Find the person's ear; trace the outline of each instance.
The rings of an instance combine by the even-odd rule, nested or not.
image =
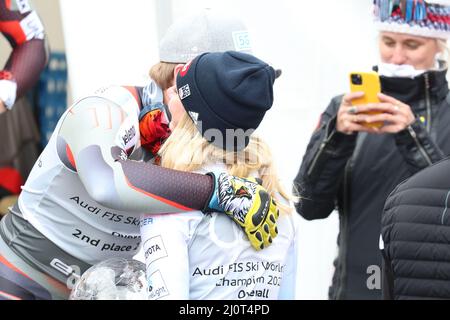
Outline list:
[[[435,56],[435,60],[438,61],[444,61],[446,64],[450,54],[450,52],[447,46],[447,42],[444,40],[438,40],[436,39],[437,52]]]
[[[173,81],[172,85],[175,85],[176,83],[176,78],[179,72],[185,65],[186,64],[179,64],[175,66],[174,71],[173,77]]]

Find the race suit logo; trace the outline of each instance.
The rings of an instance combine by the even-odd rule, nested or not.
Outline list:
[[[191,93],[190,88],[188,84],[185,85],[179,89],[179,96],[181,100],[183,100],[191,95]]]
[[[152,263],[157,260],[168,256],[168,254],[163,242],[163,240],[161,236],[157,236],[149,239],[144,243],[144,251],[145,259],[147,263],[147,267],[148,266]]]
[[[149,294],[148,298],[151,300],[157,300],[161,298],[169,295],[169,291],[159,270],[157,270],[147,279],[148,281],[148,290]]]
[[[138,142],[140,138],[139,132],[136,130],[136,126],[132,118],[133,117],[127,117],[120,127],[118,133],[116,137],[116,145],[122,150],[126,150],[129,155],[137,146]]]
[[[29,0],[15,0],[17,8],[21,14],[27,13],[28,12],[32,10],[32,9],[28,1]],[[15,9],[13,6],[12,9]]]
[[[134,126],[133,125],[130,129],[126,130],[125,129],[125,133],[122,137],[125,146],[126,145],[136,136],[136,130]]]

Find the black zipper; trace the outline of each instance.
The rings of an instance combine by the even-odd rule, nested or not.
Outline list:
[[[318,160],[323,153],[325,148],[334,135],[335,132],[332,132],[328,138],[324,138],[310,166],[307,172],[307,176],[310,177],[313,171],[314,170]]]
[[[340,269],[339,281],[336,296],[337,300],[345,300],[347,273],[347,246],[348,218],[350,211],[350,201],[351,179],[353,164],[353,157],[351,157],[347,163],[345,167],[344,173],[343,188],[344,188],[343,195],[343,210],[342,215],[340,218],[340,244],[338,262]]]
[[[426,73],[424,76],[425,84],[425,98],[427,117],[427,122],[426,129],[429,134],[431,133],[431,129],[432,115],[431,108],[430,89],[430,85],[429,74]]]
[[[420,142],[417,137],[417,135],[413,128],[411,126],[407,126],[409,127],[407,128],[411,136],[415,142],[419,150],[419,151],[425,159],[427,161],[428,165],[432,165],[433,163],[431,159],[428,155]]]
[[[431,111],[430,88],[429,74],[425,74],[424,76],[425,86],[425,100],[427,117],[426,124],[426,131],[430,134],[431,130],[431,126],[432,118]],[[413,128],[410,126],[408,126],[407,129],[417,146],[419,151],[422,155],[428,164],[428,165],[432,165],[433,163],[431,159],[417,137],[417,135]]]
[[[326,141],[323,141],[320,146],[318,151],[312,162],[310,167],[307,173],[308,177],[310,177],[313,171],[320,156],[321,156],[326,145]]]

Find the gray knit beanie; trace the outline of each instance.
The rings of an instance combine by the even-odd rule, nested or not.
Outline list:
[[[180,19],[171,25],[160,43],[159,53],[161,62],[176,63],[186,63],[202,53],[212,52],[237,51],[252,54],[249,33],[246,27],[242,21],[236,17],[228,16],[222,12],[217,12],[211,9],[203,9],[201,13],[194,14]]]

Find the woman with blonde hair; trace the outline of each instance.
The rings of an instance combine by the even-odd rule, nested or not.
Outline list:
[[[88,269],[112,258],[130,259],[140,252],[141,244],[139,218],[142,213],[164,213],[199,210],[207,214],[211,211],[221,211],[241,226],[253,246],[258,249],[268,246],[276,233],[277,208],[269,194],[254,181],[247,181],[253,192],[248,194],[249,207],[228,213],[219,206],[222,198],[215,186],[219,186],[217,173],[200,174],[176,171],[159,167],[156,155],[161,143],[169,134],[164,103],[167,89],[174,84],[175,71],[183,68],[184,64],[200,53],[210,51],[243,50],[234,43],[236,33],[242,36],[246,34],[243,23],[222,13],[203,12],[176,22],[169,30],[160,49],[160,60],[171,64],[172,71],[166,74],[167,87],[159,87],[161,79],[156,77],[145,88],[137,87],[109,86],[74,103],[60,119],[48,144],[35,164],[17,202],[0,222],[0,299],[67,299],[75,280]],[[76,298],[95,295],[77,290]],[[221,173],[221,179],[230,182],[233,178]]]
[[[146,260],[150,299],[264,299],[293,298],[294,281],[290,278],[295,274],[294,245],[295,228],[289,204],[290,197],[283,189],[278,180],[269,147],[259,138],[252,135],[273,103],[273,84],[277,75],[274,69],[262,61],[250,55],[232,51],[222,53],[206,53],[196,58],[181,71],[171,92],[168,106],[172,116],[170,126],[173,132],[160,151],[163,167],[185,171],[206,172],[226,171],[232,174],[245,174],[262,179],[263,185],[278,203],[281,213],[278,223],[279,233],[277,239],[268,239],[273,244],[265,250],[254,250],[248,241],[242,237],[238,229],[216,213],[205,215],[195,211],[188,215],[154,215],[142,221],[141,231]],[[244,181],[234,181],[235,187],[225,177],[219,179],[219,189],[226,206],[230,211],[247,206],[247,195],[252,187]],[[232,200],[226,195],[235,189],[240,196]]]
[[[379,62],[376,67],[380,80],[382,93],[378,95],[379,103],[362,104],[357,100],[365,95],[361,91],[334,97],[322,114],[318,127],[312,135],[294,184],[296,190],[303,201],[296,206],[298,213],[308,220],[324,219],[337,209],[339,216],[338,254],[334,262],[334,275],[329,291],[329,298],[339,300],[380,299],[382,295],[381,280],[382,257],[379,248],[382,214],[385,201],[399,183],[450,155],[450,99],[445,56],[446,41],[450,38],[450,0],[373,0],[374,19],[378,35]],[[407,258],[422,247],[408,244],[405,253],[396,247],[394,251]],[[422,272],[414,273],[407,271],[401,276],[424,279]],[[395,270],[406,270],[404,260],[393,266]],[[405,239],[400,236],[397,243],[404,243]],[[397,237],[402,233],[393,232]],[[358,84],[357,76],[353,81]]]

